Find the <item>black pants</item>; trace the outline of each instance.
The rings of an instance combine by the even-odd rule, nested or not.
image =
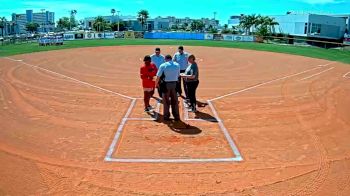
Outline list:
[[[181,85],[183,78],[182,80],[180,76],[178,79],[178,81],[176,85],[176,92],[180,94],[182,94],[182,90]],[[185,85],[185,81],[183,81],[183,86],[186,98],[188,98],[187,86]],[[180,73],[184,73],[186,71],[184,70],[180,70]]]
[[[188,97],[190,101],[190,105],[193,107],[195,107],[197,102],[196,97],[196,91],[199,84],[199,81],[187,81],[186,84],[188,93]]]
[[[170,105],[171,107],[172,113],[174,117],[175,120],[179,120],[180,118],[179,113],[178,98],[176,94],[176,83],[178,82],[174,81],[176,82],[166,82],[166,92],[162,92],[163,98],[163,103],[164,117],[165,119],[169,119],[170,115]]]

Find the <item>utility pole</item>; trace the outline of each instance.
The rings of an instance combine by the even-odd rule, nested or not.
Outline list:
[[[216,18],[217,12],[215,12],[217,11],[213,12],[214,16],[214,20],[216,20]]]
[[[117,29],[119,33],[120,29],[120,11],[117,11],[118,19],[118,29]]]

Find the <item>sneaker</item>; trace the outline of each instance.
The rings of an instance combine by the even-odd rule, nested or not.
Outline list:
[[[193,107],[189,104],[186,104],[185,108],[189,109]]]
[[[192,107],[187,111],[191,112],[196,113],[197,111],[195,107]]]
[[[170,118],[168,117],[164,117],[164,121],[170,121]]]
[[[148,107],[144,109],[144,112],[150,112],[150,109]]]
[[[149,111],[153,110],[153,107],[152,106],[148,106],[147,108]]]

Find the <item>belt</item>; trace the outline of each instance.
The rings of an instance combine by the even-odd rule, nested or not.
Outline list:
[[[177,81],[165,81],[165,83],[177,83]]]

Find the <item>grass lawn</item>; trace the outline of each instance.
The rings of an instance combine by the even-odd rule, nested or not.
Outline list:
[[[350,51],[344,50],[316,48],[312,47],[291,46],[268,44],[245,42],[212,41],[204,40],[196,41],[198,40],[162,40],[140,39],[112,39],[108,40],[89,40],[69,41],[65,41],[63,46],[40,46],[36,43],[21,44],[0,46],[0,57],[4,57],[13,55],[20,54],[44,51],[66,49],[71,48],[90,47],[107,46],[130,45],[172,45],[205,46],[215,47],[236,48],[254,50],[267,51],[290,54],[298,55],[329,60],[342,62],[345,63],[350,64]]]

